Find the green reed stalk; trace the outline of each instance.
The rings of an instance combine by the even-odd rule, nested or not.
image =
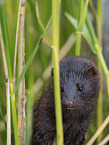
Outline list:
[[[79,56],[80,55],[80,51],[81,39],[81,32],[76,32],[76,42],[77,40],[76,45],[75,54]],[[79,10],[78,21],[78,26],[79,24],[82,12],[83,2],[83,0],[80,0],[79,6]]]
[[[1,31],[2,37],[3,39],[4,47],[6,58],[8,70],[9,79],[12,81],[12,66],[10,56],[10,50],[11,46],[10,48],[10,42],[8,28],[7,24],[6,17],[4,9],[3,0],[0,0],[0,17]]]
[[[16,69],[16,64],[17,52],[18,38],[19,29],[20,15],[21,4],[21,0],[19,2],[18,16],[17,23],[16,34],[15,47],[14,60],[14,69],[13,73],[14,77],[14,89],[15,87],[15,83]]]
[[[75,55],[79,55],[78,56],[80,55],[80,51],[81,39],[81,33],[77,32],[76,33],[76,42]],[[81,17],[83,2],[83,0],[80,0],[79,7],[79,11],[78,20],[78,24],[79,26],[79,22]]]
[[[11,112],[10,109],[11,111],[10,106],[10,95],[9,84],[8,69],[7,65],[6,58],[5,54],[3,41],[1,33],[1,26],[0,29],[0,37],[1,47],[3,62],[4,70],[6,82],[6,90],[7,104],[7,145],[11,145]]]
[[[101,88],[103,88],[102,83],[102,70],[100,61],[98,58],[97,64],[98,62],[98,67],[100,75],[100,91],[98,100],[97,111],[97,127],[98,129],[101,125],[103,120],[103,99],[102,98],[103,94],[102,93],[103,89]],[[102,34],[101,19],[101,9],[102,11],[101,6],[101,0],[98,0],[97,3],[97,36],[98,40],[102,47]],[[102,132],[98,138],[97,139],[98,144],[101,140],[103,135]]]
[[[11,97],[12,111],[12,117],[13,121],[14,133],[15,141],[15,145],[19,145],[18,131],[17,119],[16,110],[15,97],[14,88],[14,84],[12,83],[10,83],[10,91]]]
[[[75,55],[79,56],[80,55],[80,51],[81,39],[81,32],[76,32],[76,44]]]
[[[79,56],[80,55],[80,51],[81,39],[81,33],[82,33],[85,21],[87,9],[88,7],[89,0],[86,0],[85,5],[82,13],[83,1],[84,0],[80,0],[79,9],[78,23],[78,25],[76,33],[76,44],[75,55]]]
[[[54,71],[53,69],[54,73],[54,85],[55,101],[55,107],[56,123],[56,127],[57,141],[57,145],[63,145],[63,132],[62,117],[61,99],[60,94],[60,88],[59,73],[59,6],[60,4],[58,0],[53,0],[52,3],[52,7],[53,23],[53,61]]]
[[[97,0],[97,37],[99,41],[99,42],[102,46],[102,11],[101,13],[102,9],[101,5],[102,1],[101,0]]]
[[[83,0],[80,0],[79,9],[78,21],[78,25],[79,24],[82,12],[83,4]]]

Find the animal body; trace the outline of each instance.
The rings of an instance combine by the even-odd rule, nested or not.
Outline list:
[[[62,112],[63,122],[64,140],[64,144],[67,145],[81,145],[84,143],[85,135],[89,125],[90,119],[96,107],[98,95],[99,93],[99,75],[98,70],[94,63],[90,60],[83,57],[80,57],[75,56],[67,58],[66,58],[60,61],[60,88],[61,92]],[[54,96],[53,77],[53,73],[51,73],[51,82],[39,100],[35,102],[33,109],[33,128],[32,141],[32,145],[52,145],[54,139],[56,139],[56,134],[55,115]]]

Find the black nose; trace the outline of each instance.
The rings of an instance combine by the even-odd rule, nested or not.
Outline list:
[[[65,100],[64,103],[68,108],[69,106],[69,108],[73,106],[74,103],[71,101],[69,101]]]

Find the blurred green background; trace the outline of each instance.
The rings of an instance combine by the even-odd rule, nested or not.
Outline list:
[[[30,144],[31,133],[32,119],[32,106],[35,100],[40,96],[43,91],[47,86],[50,80],[50,78],[48,79],[44,79],[47,77],[43,77],[43,74],[48,66],[51,64],[52,60],[52,48],[50,48],[47,44],[46,45],[47,41],[46,38],[41,45],[39,49],[27,71],[25,76],[26,94],[26,111],[27,125],[26,130],[27,128],[26,135],[26,145]],[[37,16],[36,13],[36,0],[27,0],[26,2],[25,17],[25,33],[24,31],[25,37],[25,62],[27,61],[30,55],[33,51],[39,39],[39,38],[43,32],[38,22]],[[68,48],[71,42],[71,45],[69,52],[65,55],[68,56],[73,55],[75,54],[75,36],[76,32],[74,28],[65,16],[65,12],[67,12],[76,18],[78,18],[78,12],[79,8],[77,3],[76,0],[62,0],[61,2],[60,23],[60,35],[59,37],[60,41],[59,42],[60,50],[69,39],[72,33],[73,36],[71,41],[70,39],[69,43]],[[15,39],[16,33],[17,19],[18,13],[19,1],[11,0],[4,0],[3,3],[6,16],[7,23],[9,35],[11,50],[10,49],[11,55],[11,61],[13,67],[14,55]],[[3,66],[3,62],[2,58],[1,49],[0,50],[0,145],[5,145],[6,143],[6,104],[5,83],[5,79]],[[47,24],[49,19],[52,14],[52,1],[50,0],[37,0],[39,10],[40,18],[45,28]],[[96,55],[92,53],[92,52],[84,38],[82,36],[81,49],[81,55],[85,56],[92,59],[96,64]],[[97,129],[96,113],[91,121],[91,122],[87,136],[87,141],[94,134]],[[96,11],[96,3],[94,0],[94,2],[92,7],[89,3],[89,10],[92,22],[94,26],[96,33],[96,17],[94,13],[93,13],[93,6],[94,8]],[[105,105],[106,99],[106,84],[104,74],[102,74],[103,78],[103,101]],[[52,40],[52,26],[51,24],[47,32],[51,40]],[[103,120],[105,119],[107,112],[107,111],[104,106],[104,110],[105,114],[103,114]],[[12,125],[12,144],[14,144],[14,140],[13,127]],[[38,81],[40,77],[43,84],[42,84],[40,89],[37,88],[39,88],[40,80],[38,84]],[[17,93],[16,96],[16,106],[18,106],[18,102]],[[18,79],[17,74],[17,70],[16,73],[16,80]],[[108,131],[104,131],[104,136],[106,133]],[[46,72],[50,74],[50,69],[49,72]],[[67,49],[67,46],[64,47]],[[73,40],[74,42],[73,44],[72,42]],[[109,62],[109,58],[108,61],[106,60],[108,62]],[[102,41],[105,42],[105,40]],[[97,144],[97,142],[94,143]],[[106,130],[108,129],[107,127]]]

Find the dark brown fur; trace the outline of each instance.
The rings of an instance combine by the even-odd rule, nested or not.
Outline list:
[[[84,139],[86,131],[87,131],[91,116],[95,109],[96,108],[97,100],[99,92],[99,74],[97,68],[94,63],[90,60],[83,57],[79,57],[73,56],[74,57],[67,58],[60,61],[60,83],[61,93],[63,121],[64,139],[64,144],[67,145],[81,145],[84,143]],[[33,112],[33,130],[32,141],[32,145],[52,145],[53,141],[56,137],[55,115],[54,100],[53,82],[53,78],[52,76],[51,82],[47,89],[39,100],[35,102]]]

